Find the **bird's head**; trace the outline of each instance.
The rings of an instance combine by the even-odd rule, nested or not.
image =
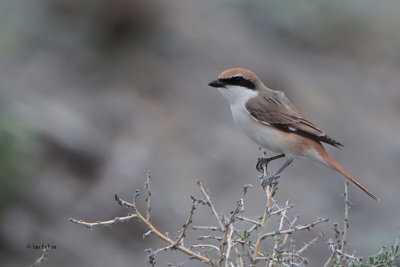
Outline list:
[[[217,79],[213,81],[208,84],[209,86],[217,88],[228,100],[232,104],[245,100],[249,99],[257,95],[261,84],[262,84],[260,80],[254,73],[249,70],[242,68],[233,68],[222,72]]]

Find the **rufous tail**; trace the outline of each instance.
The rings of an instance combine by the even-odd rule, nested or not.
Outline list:
[[[319,152],[323,158],[328,164],[331,167],[340,173],[347,178],[356,185],[368,195],[372,198],[377,201],[380,201],[381,199],[375,195],[366,187],[354,177],[346,170],[336,161],[324,150]]]

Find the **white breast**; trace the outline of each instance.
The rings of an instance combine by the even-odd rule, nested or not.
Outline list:
[[[245,107],[245,103],[250,99],[257,96],[258,92],[256,91],[237,86],[227,86],[227,88],[220,88],[219,90],[222,95],[227,98],[230,104],[232,114],[235,122],[245,133],[253,141],[260,146],[278,153],[293,154],[289,143],[284,141],[284,133],[271,126],[257,122],[248,112]]]
[[[231,109],[234,120],[238,126],[242,129],[249,138],[262,147],[279,153],[286,153],[285,145],[282,141],[282,132],[270,126],[258,122],[253,118],[251,116],[246,109],[243,102],[242,103],[238,102],[240,103],[231,104]]]

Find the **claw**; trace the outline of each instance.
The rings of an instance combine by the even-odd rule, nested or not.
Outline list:
[[[264,168],[266,171],[268,163],[274,160],[281,158],[285,156],[284,154],[280,154],[280,155],[275,156],[267,158],[267,157],[258,158],[258,163],[257,161],[256,167],[257,171],[258,171],[263,174],[264,174]]]
[[[267,168],[268,163],[270,162],[270,158],[266,158],[265,157],[261,158],[258,158],[258,163],[257,161],[256,167],[257,171],[261,173],[264,173],[264,168]]]
[[[276,174],[272,176],[267,178],[264,178],[261,184],[264,189],[269,185],[272,186],[277,184],[277,179],[280,178],[280,174]]]

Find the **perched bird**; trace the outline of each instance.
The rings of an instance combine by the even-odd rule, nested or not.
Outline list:
[[[221,73],[216,80],[212,81],[207,85],[217,88],[222,95],[229,101],[232,114],[235,122],[245,133],[248,137],[260,146],[267,149],[281,154],[267,160],[271,160],[286,157],[286,161],[276,174],[263,181],[263,186],[278,178],[283,170],[292,163],[294,156],[301,156],[316,161],[337,171],[356,185],[372,198],[378,201],[381,200],[362,184],[329,155],[321,143],[325,143],[337,147],[343,147],[343,145],[326,134],[310,122],[301,116],[296,108],[285,95],[282,91],[273,90],[268,88],[254,73],[249,70],[241,68],[232,68]],[[257,167],[260,171],[260,161]]]

